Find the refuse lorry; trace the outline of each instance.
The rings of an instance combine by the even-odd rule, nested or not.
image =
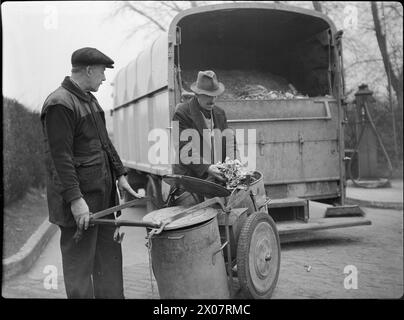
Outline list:
[[[172,118],[176,105],[184,100],[189,89],[184,80],[190,74],[195,80],[198,70],[217,70],[218,79],[227,72],[228,80],[237,79],[231,75],[234,69],[248,81],[248,74],[267,72],[287,80],[293,90],[302,94],[297,98],[292,95],[288,98],[244,99],[227,95],[219,96],[216,104],[225,110],[229,125],[232,129],[254,130],[256,137],[237,140],[238,148],[245,151],[252,142],[256,149],[256,169],[263,174],[266,194],[268,198],[268,212],[277,224],[279,236],[305,231],[365,225],[371,224],[359,207],[345,204],[346,191],[344,155],[344,115],[343,108],[344,88],[341,35],[327,16],[319,12],[286,5],[250,2],[252,3],[229,3],[197,7],[181,12],[173,18],[168,31],[162,34],[116,74],[113,84],[113,140],[124,164],[128,169],[129,182],[135,188],[143,187],[151,200],[147,202],[148,211],[159,208],[167,197],[169,188],[162,180],[163,175],[172,173],[171,161],[157,163],[150,160],[150,151],[156,143],[151,132],[166,132],[169,138],[173,133]],[[324,215],[318,219],[311,219],[309,209],[312,202],[327,204]],[[164,143],[170,155],[174,145],[168,138]],[[223,81],[227,89],[238,84]]]

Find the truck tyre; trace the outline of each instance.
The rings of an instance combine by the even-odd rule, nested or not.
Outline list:
[[[243,294],[246,298],[255,299],[266,299],[270,298],[276,286],[279,277],[280,261],[280,243],[278,234],[275,223],[268,213],[260,212],[254,212],[247,218],[242,227],[237,246],[237,272],[240,285]]]
[[[146,207],[147,213],[159,209],[163,207],[163,202],[161,188],[161,180],[158,178],[156,178],[151,175],[148,176],[148,181],[146,187],[146,197],[150,198],[146,201]]]

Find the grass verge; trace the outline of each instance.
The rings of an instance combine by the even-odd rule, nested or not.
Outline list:
[[[3,259],[8,258],[19,251],[29,238],[48,217],[48,209],[45,190],[41,189],[30,189],[23,198],[4,208],[3,223]]]

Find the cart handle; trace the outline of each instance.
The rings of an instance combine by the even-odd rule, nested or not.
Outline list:
[[[90,223],[96,219],[101,218],[105,216],[113,213],[130,207],[134,205],[139,201],[143,199],[143,200],[147,200],[150,198],[146,197],[141,197],[143,198],[138,198],[120,205],[115,206],[95,213],[90,213]],[[78,227],[73,237],[77,244],[80,240],[83,234],[83,230],[80,230]]]
[[[226,241],[219,249],[212,254],[212,263],[214,266],[215,262],[215,257],[217,253],[221,252],[224,248],[229,242],[230,241]]]
[[[103,225],[109,225],[117,227],[124,226],[128,226],[145,227],[154,229],[157,228],[157,229],[161,227],[161,224],[157,224],[149,222],[137,221],[123,220],[115,219],[117,220],[107,219],[90,219],[90,225],[94,225],[98,224]]]

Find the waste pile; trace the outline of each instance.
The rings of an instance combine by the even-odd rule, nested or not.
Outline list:
[[[237,187],[241,187],[246,186],[248,178],[251,178],[250,182],[253,182],[253,172],[249,170],[244,166],[242,164],[239,160],[235,159],[236,160],[231,160],[227,157],[224,162],[219,162],[215,165],[219,170],[226,180],[226,189],[233,189]]]
[[[300,94],[292,88],[288,91],[274,90],[268,90],[261,85],[247,85],[243,87],[243,91],[241,95],[236,98],[242,100],[255,100],[288,99],[300,99],[307,98],[309,97]]]
[[[267,72],[256,71],[236,70],[214,70],[217,76],[219,81],[223,83],[225,87],[225,92],[218,98],[221,100],[259,100],[282,99],[298,99],[307,98],[309,97],[301,94],[283,77]],[[183,70],[181,74],[184,89],[191,92],[190,86],[196,79],[198,71],[196,70]]]

